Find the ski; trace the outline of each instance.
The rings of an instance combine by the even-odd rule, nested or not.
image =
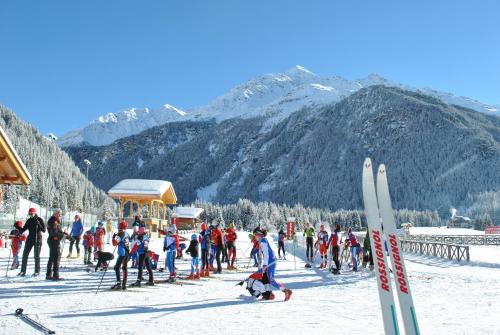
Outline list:
[[[365,208],[365,214],[367,219],[370,238],[371,238],[371,247],[373,255],[377,257],[374,261],[377,277],[377,282],[379,297],[381,305],[384,329],[386,335],[392,334],[397,335],[400,333],[396,314],[396,310],[390,280],[386,255],[384,251],[379,210],[373,174],[372,162],[370,158],[366,158],[364,162],[362,178],[362,186],[363,200]]]
[[[387,175],[385,166],[383,164],[379,166],[377,178],[377,196],[379,204],[380,213],[383,224],[383,232],[388,245],[391,262],[394,270],[393,276],[395,283],[400,309],[402,314],[403,324],[405,330],[405,334],[410,335],[419,335],[420,333],[415,311],[405,264],[396,229],[396,223],[394,217],[389,190]]]
[[[51,330],[23,313],[23,308],[19,308],[15,310],[15,315],[33,327],[47,334],[55,334],[55,331]]]

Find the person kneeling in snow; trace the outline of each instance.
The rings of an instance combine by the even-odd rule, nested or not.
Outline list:
[[[265,287],[265,292],[262,292],[263,300],[274,300],[274,295],[272,292],[272,287],[279,289],[285,294],[285,301],[289,300],[292,294],[292,291],[286,288],[281,284],[276,281],[274,277],[276,269],[276,262],[277,260],[271,247],[270,244],[265,236],[266,235],[265,231],[258,229],[254,230],[254,235],[259,244],[259,249],[262,255],[262,260],[263,264],[262,269],[262,282]]]

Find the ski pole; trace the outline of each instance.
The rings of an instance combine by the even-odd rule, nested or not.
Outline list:
[[[38,322],[31,318],[25,314],[23,314],[23,310],[22,308],[18,308],[17,310],[16,308],[15,315],[18,317],[22,319],[36,328],[37,328],[48,334],[56,334],[55,331],[51,330]]]
[[[276,260],[274,261],[261,269],[261,270],[256,271],[246,278],[246,279],[239,282],[234,286],[242,286],[244,282],[245,282],[253,275],[259,272],[263,272],[268,269],[268,268],[276,263]]]
[[[11,256],[12,252],[12,248],[10,248],[10,249],[7,265],[5,277],[8,277],[8,273],[10,261]]]
[[[106,273],[108,268],[110,267],[108,265],[105,269],[100,281],[100,282],[96,291],[96,295],[97,294],[100,288],[104,277]],[[117,246],[115,246],[115,249],[113,251],[113,257],[117,248]]]
[[[295,270],[297,270],[296,263],[296,249],[297,239],[295,235],[293,237],[293,250],[294,260],[294,264]]]

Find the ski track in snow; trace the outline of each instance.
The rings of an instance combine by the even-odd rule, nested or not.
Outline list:
[[[95,294],[102,272],[87,273],[81,260],[61,258],[61,276],[66,279],[61,282],[48,282],[43,279],[49,249],[45,244],[42,249],[42,274],[36,278],[29,277],[23,278],[16,277],[18,270],[11,271],[4,277],[9,249],[0,249],[0,268],[3,272],[0,281],[0,334],[41,334],[12,314],[20,306],[25,313],[59,334],[132,334],[159,333],[174,329],[186,334],[200,333],[237,334],[261,334],[270,332],[278,334],[330,333],[337,328],[355,334],[383,334],[383,329],[374,273],[367,271],[352,273],[344,263],[342,275],[334,276],[318,268],[304,269],[303,240],[299,239],[296,262],[290,253],[293,249],[292,244],[287,244],[288,260],[278,262],[277,279],[293,291],[292,299],[285,303],[281,292],[275,292],[276,300],[267,302],[257,301],[243,288],[235,284],[250,274],[255,268],[248,268],[250,247],[246,232],[239,232],[238,255],[246,251],[245,257],[239,259],[239,272],[224,272],[215,279],[206,279],[181,286],[165,284],[116,292],[108,290],[114,283],[113,260],[99,293]],[[451,262],[442,259],[410,254],[405,254],[415,306],[422,334],[500,334],[498,310],[500,306],[500,247],[471,246],[471,264]],[[186,261],[175,261],[180,273],[189,273],[189,256]],[[161,250],[162,240],[157,239],[152,242],[152,250]],[[136,270],[130,269],[128,280],[129,284],[136,280]],[[33,272],[34,265],[31,257],[28,266],[28,275]],[[155,279],[164,278],[167,274],[155,272]],[[164,265],[164,253],[161,253],[160,266]],[[107,244],[107,250],[112,251],[112,247]],[[67,255],[67,243],[63,255]]]

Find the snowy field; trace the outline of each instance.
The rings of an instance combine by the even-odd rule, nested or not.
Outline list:
[[[30,277],[22,278],[16,277],[17,271],[12,271],[5,277],[8,249],[0,249],[0,266],[2,270],[0,282],[0,334],[40,334],[12,314],[19,306],[28,314],[59,334],[159,334],[175,332],[185,334],[317,334],[336,333],[361,334],[383,334],[383,328],[375,278],[368,270],[352,274],[344,264],[343,274],[335,277],[324,270],[304,268],[304,252],[299,246],[296,259],[291,255],[278,263],[277,278],[294,292],[291,301],[284,303],[282,292],[276,292],[276,300],[267,302],[255,301],[245,289],[235,284],[250,274],[253,268],[246,268],[249,263],[248,257],[239,258],[238,272],[225,271],[211,279],[189,282],[182,286],[168,284],[130,289],[124,292],[107,290],[115,281],[113,272],[108,270],[103,283],[103,290],[96,295],[95,291],[102,273],[87,273],[81,260],[62,258],[61,275],[66,279],[61,282],[46,282],[44,276],[48,249],[45,244],[42,250],[42,275],[36,278]],[[471,263],[467,264],[410,254],[405,254],[418,318],[422,334],[500,334],[500,247],[471,246]],[[240,256],[244,253],[248,256],[250,244],[245,233],[241,231],[238,252]],[[187,273],[189,264],[187,259],[176,263],[181,273]],[[129,270],[129,284],[136,280],[136,270]],[[154,250],[161,250],[161,240],[156,240]],[[30,258],[28,274],[33,272],[34,264]],[[165,273],[155,273],[156,278],[165,278]]]

